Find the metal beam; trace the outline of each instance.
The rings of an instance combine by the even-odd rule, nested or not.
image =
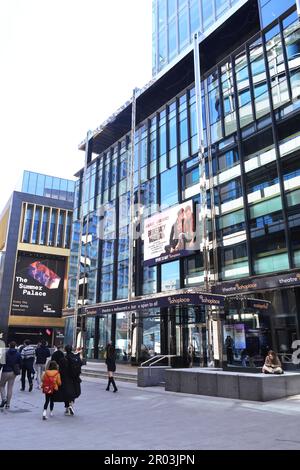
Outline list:
[[[77,269],[76,284],[75,295],[74,318],[73,341],[73,347],[76,348],[77,334],[77,326],[78,314],[79,306],[78,308],[79,294],[80,271],[81,261],[82,235],[83,235],[84,209],[84,205],[86,189],[87,178],[86,177],[88,164],[91,156],[91,152],[90,145],[92,145],[92,132],[88,131],[86,139],[85,156],[85,161],[83,173],[82,189],[81,194],[80,208],[79,223],[80,221],[79,234],[79,241],[78,254]]]
[[[296,0],[297,12],[297,13],[300,20],[300,0]]]
[[[130,209],[129,232],[129,256],[128,279],[128,301],[132,300],[134,288],[133,280],[134,272],[133,266],[134,254],[134,238],[135,224],[134,220],[135,216],[134,191],[134,171],[135,149],[136,120],[136,101],[137,89],[133,89],[132,106],[132,111],[131,134],[131,149],[129,165],[128,174],[130,181]]]
[[[196,224],[201,222],[202,234],[202,247],[203,255],[204,277],[204,287],[206,291],[208,291],[209,285],[209,269],[210,265],[209,256],[209,249],[207,233],[207,197],[205,161],[204,146],[204,137],[203,124],[202,105],[201,82],[201,67],[199,46],[200,38],[199,32],[194,35],[194,65],[195,83],[196,105],[197,124],[198,146],[199,167],[201,207],[200,212],[200,220],[196,220]],[[201,239],[200,241],[200,251],[201,249]]]

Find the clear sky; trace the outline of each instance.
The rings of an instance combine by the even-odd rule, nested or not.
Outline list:
[[[24,169],[72,179],[75,172],[83,165],[84,153],[78,150],[78,144],[85,138],[87,130],[96,128],[130,98],[134,87],[141,87],[151,79],[151,0],[0,0],[0,123],[1,140],[0,193],[0,212],[14,189]]]

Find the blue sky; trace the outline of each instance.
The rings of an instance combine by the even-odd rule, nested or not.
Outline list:
[[[1,0],[0,5],[0,120],[1,135],[0,212],[24,169],[69,178],[82,166],[84,154],[76,148],[85,137],[87,130],[96,128],[131,96],[134,87],[141,87],[151,79],[151,0]]]

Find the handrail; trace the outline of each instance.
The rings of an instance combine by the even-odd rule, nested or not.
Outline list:
[[[156,355],[145,361],[142,364],[141,362],[141,367],[143,367],[149,362],[151,362],[148,366],[150,367],[154,364],[158,363],[159,362],[163,359],[167,358],[169,359],[173,357],[176,357],[176,355]],[[157,359],[153,362],[150,361],[152,361],[153,359]]]

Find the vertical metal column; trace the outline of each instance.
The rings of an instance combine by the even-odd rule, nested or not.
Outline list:
[[[300,0],[296,0],[297,12],[297,13],[300,20]]]
[[[134,192],[134,171],[135,149],[135,142],[136,120],[136,97],[137,91],[136,87],[133,91],[132,104],[132,110],[131,133],[131,151],[129,168],[130,194],[130,209],[129,232],[129,256],[128,279],[128,301],[132,301],[134,286],[133,281],[134,271],[133,267],[134,253],[134,245],[135,225],[134,221],[135,215]]]
[[[207,234],[207,213],[206,174],[205,165],[204,142],[202,107],[201,82],[201,70],[199,46],[199,35],[197,32],[194,36],[194,68],[195,82],[196,104],[198,148],[200,183],[200,189],[201,207],[200,218],[202,226],[203,263],[204,269],[204,287],[206,291],[209,289],[209,270],[210,266],[209,253],[209,248]],[[196,221],[198,224],[200,221]]]
[[[90,147],[90,143],[92,134],[91,131],[88,131],[86,139],[85,156],[85,160],[83,172],[83,178],[81,196],[80,215],[79,220],[80,224],[79,229],[79,241],[78,254],[77,269],[76,284],[75,295],[74,318],[73,341],[73,347],[76,348],[77,332],[78,309],[79,293],[80,272],[81,258],[82,237],[83,233],[84,211],[84,204],[86,189],[86,178],[87,168],[91,152]]]

